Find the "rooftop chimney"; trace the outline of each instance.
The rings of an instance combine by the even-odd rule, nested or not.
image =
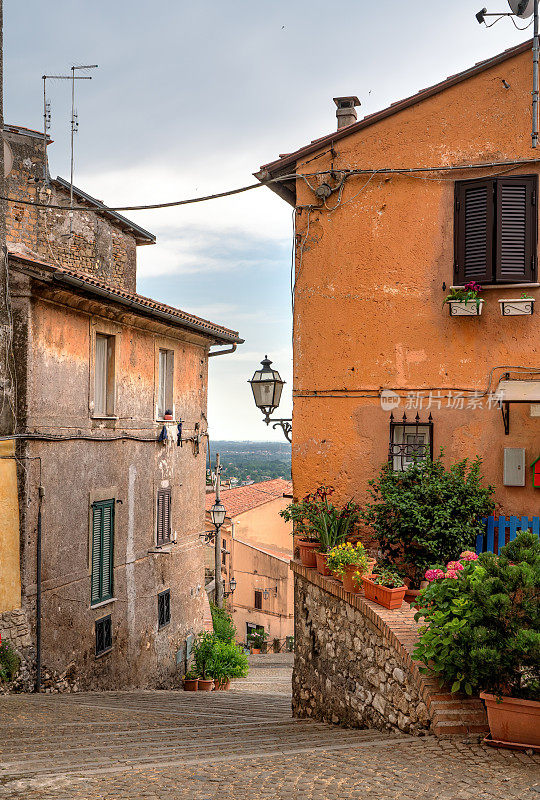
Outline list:
[[[360,106],[360,100],[355,96],[347,96],[343,97],[335,97],[333,99],[337,107],[336,113],[338,130],[354,123],[357,119],[356,107]]]

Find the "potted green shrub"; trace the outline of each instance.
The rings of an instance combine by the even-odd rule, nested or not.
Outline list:
[[[397,609],[401,607],[407,588],[399,574],[388,569],[378,568],[376,575],[362,576],[362,582],[366,599],[371,600],[391,610]]]
[[[359,507],[351,501],[340,507],[334,505],[329,499],[334,492],[333,487],[321,486],[313,493],[307,495],[300,503],[292,503],[280,513],[286,521],[293,521],[296,532],[309,537],[300,541],[300,547],[305,549],[306,543],[310,544],[311,553],[304,553],[304,565],[316,565],[319,572],[324,575],[331,575],[326,565],[326,554],[334,547],[345,540],[359,520]],[[306,563],[306,556],[309,556],[309,564]],[[313,551],[315,555],[315,564],[313,564]],[[317,547],[312,546],[316,540]]]
[[[248,673],[248,661],[247,656],[240,647],[233,642],[229,642],[217,639],[214,643],[211,659],[208,668],[210,673],[214,679],[216,690],[225,690],[229,689],[231,679],[237,678],[246,677]]]
[[[216,638],[214,634],[203,630],[198,636],[193,647],[193,656],[195,668],[198,678],[198,691],[211,691],[214,683],[213,678],[209,676],[209,666],[211,662]]]
[[[527,531],[518,535],[514,541],[502,548],[499,556],[487,552],[476,557],[471,553],[448,565],[446,570],[431,570],[426,576],[432,583],[419,595],[417,618],[424,617],[420,640],[413,657],[423,662],[422,671],[439,676],[440,683],[449,685],[452,692],[464,691],[468,694],[480,694],[486,705],[491,736],[494,741],[540,747],[540,539]]]
[[[472,281],[466,284],[462,287],[452,287],[447,297],[445,298],[444,303],[449,305],[450,312],[450,316],[476,316],[481,315],[484,301],[480,297],[483,288],[477,283]]]
[[[378,477],[370,482],[369,500],[362,513],[363,520],[369,525],[381,551],[381,562],[387,565],[395,564],[410,582],[412,590],[419,588],[427,568],[456,558],[460,552],[474,548],[477,534],[482,534],[485,528],[482,518],[491,514],[494,508],[492,497],[495,488],[482,485],[481,459],[466,460],[444,467],[442,449],[435,460],[426,459],[414,462],[405,471],[394,471],[390,463],[383,465]]]
[[[364,547],[362,543],[354,544],[350,542],[344,542],[329,550],[326,562],[328,569],[342,580],[345,591],[354,592],[358,592],[357,583],[355,577],[356,573],[363,575],[369,571],[368,558]]]
[[[198,691],[198,681],[199,677],[195,668],[196,667],[192,667],[186,673],[183,680],[183,687],[185,691]]]

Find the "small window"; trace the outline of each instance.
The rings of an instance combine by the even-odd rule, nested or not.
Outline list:
[[[157,546],[161,546],[171,541],[171,489],[159,489],[157,496],[157,536],[156,538]]]
[[[390,418],[390,426],[389,461],[393,466],[393,471],[403,471],[415,463],[428,458],[432,460],[433,456],[433,421],[430,413],[427,423],[422,423],[418,415],[414,421],[408,421],[404,414],[402,421],[395,422],[392,414]]]
[[[455,252],[454,281],[460,285],[473,281],[482,284],[513,283],[529,283],[537,280],[537,212],[536,208],[537,176],[529,175],[455,182]]]
[[[225,539],[223,539],[222,542],[222,565],[226,565],[226,558],[227,552],[226,554],[227,547],[227,543]]]
[[[166,590],[158,594],[158,630],[170,623],[170,590]]]
[[[111,650],[112,648],[112,629],[111,614],[105,617],[100,619],[95,622],[95,647],[96,657]]]
[[[262,609],[262,591],[258,590],[255,590],[254,595],[255,595],[254,600],[254,608],[259,610]]]
[[[92,503],[92,550],[91,573],[91,605],[96,604],[112,598],[113,594],[113,581],[114,527],[114,511],[115,503],[114,499]]]
[[[95,338],[94,391],[94,416],[114,416],[115,388],[114,384],[115,362],[115,336],[97,333]]]
[[[166,412],[173,413],[173,390],[174,368],[174,354],[173,350],[159,349],[158,377],[158,419],[164,419]]]

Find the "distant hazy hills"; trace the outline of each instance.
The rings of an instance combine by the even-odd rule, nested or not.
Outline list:
[[[213,467],[215,463],[215,454],[219,451],[222,468],[222,478],[235,478],[239,481],[252,480],[256,482],[268,479],[280,478],[291,479],[291,445],[286,442],[262,442],[217,440],[210,442],[210,456]]]

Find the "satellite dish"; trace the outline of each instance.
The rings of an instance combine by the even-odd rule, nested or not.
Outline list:
[[[533,15],[534,9],[534,0],[508,0],[510,8],[515,15],[521,19],[525,19]]]

